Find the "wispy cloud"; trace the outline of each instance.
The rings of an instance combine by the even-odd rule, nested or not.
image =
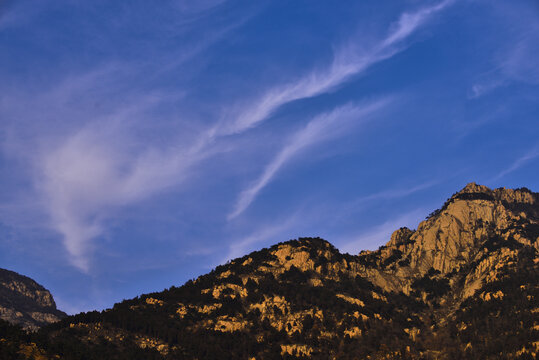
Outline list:
[[[341,251],[353,254],[359,253],[359,251],[367,249],[373,250],[389,241],[392,233],[401,227],[415,228],[419,222],[423,219],[426,213],[424,209],[417,209],[404,215],[388,220],[383,223],[365,231],[357,235],[349,236],[348,239],[340,240],[337,245]]]
[[[63,235],[64,243],[74,265],[85,271],[88,270],[87,256],[90,251],[91,240],[103,232],[102,223],[108,212],[116,207],[128,205],[146,198],[170,186],[180,183],[184,178],[191,165],[199,160],[195,155],[179,149],[163,150],[148,148],[134,156],[129,153],[129,140],[120,139],[120,131],[113,131],[109,128],[102,129],[95,126],[89,126],[66,139],[55,148],[43,153],[36,162],[39,174],[36,186],[44,198],[54,228]]]
[[[507,81],[501,78],[492,78],[481,81],[476,82],[471,88],[468,97],[470,99],[476,99],[488,94],[497,89],[506,85]]]
[[[180,94],[150,92],[146,83],[133,87],[135,74],[149,65],[119,60],[116,64],[80,75],[69,75],[63,80],[56,78],[57,86],[45,90],[29,99],[27,89],[21,90],[20,102],[12,95],[17,92],[5,87],[0,102],[6,121],[0,128],[4,150],[21,157],[32,164],[35,190],[51,220],[52,227],[62,235],[63,242],[73,265],[84,271],[89,272],[93,240],[106,232],[106,222],[111,213],[122,207],[134,204],[173,187],[177,187],[188,179],[202,161],[219,152],[219,142],[227,140],[229,135],[243,133],[265,120],[277,109],[288,102],[328,92],[378,62],[392,56],[404,48],[404,41],[434,14],[449,5],[451,1],[444,1],[438,5],[403,14],[381,41],[369,51],[363,52],[352,45],[337,51],[332,64],[327,68],[315,71],[297,81],[271,89],[253,106],[241,111],[238,116],[223,119],[215,125],[200,125],[178,117],[174,133],[156,134],[167,141],[148,142],[148,120],[158,108]],[[259,179],[242,193],[230,218],[234,218],[243,212],[282,167],[302,150],[315,143],[335,136],[338,130],[356,118],[381,105],[377,103],[362,108],[344,107],[314,119],[302,131],[298,132],[267,167]],[[236,26],[228,24],[198,47],[184,49],[186,56],[171,62],[165,55],[159,62],[159,69],[173,69],[191,59]],[[199,14],[220,4],[220,0],[212,0],[191,11]],[[36,148],[34,152],[27,152],[28,147]]]
[[[537,25],[537,17],[534,17],[535,22],[531,24],[527,30],[521,34],[516,44],[514,44],[510,50],[506,52],[506,57],[502,58],[501,65],[505,75],[510,79],[531,84],[539,84],[539,65],[536,59],[539,57],[539,25]]]
[[[385,200],[405,197],[415,193],[429,188],[440,182],[438,181],[430,181],[422,183],[415,186],[410,187],[406,188],[399,188],[389,189],[376,193],[363,197],[355,201],[355,203],[359,203],[363,202],[379,200]]]
[[[33,207],[39,206],[49,217],[51,227],[61,235],[71,263],[83,271],[88,272],[94,239],[106,231],[105,223],[113,211],[124,206],[136,203],[166,189],[177,186],[190,176],[196,165],[217,151],[217,146],[199,148],[190,139],[196,130],[185,131],[195,125],[187,119],[177,119],[172,125],[175,134],[163,135],[168,130],[166,121],[160,121],[163,131],[155,127],[148,131],[147,120],[155,110],[177,99],[176,95],[168,94],[129,92],[122,91],[126,81],[114,65],[105,68],[70,77],[54,87],[32,95],[31,100],[24,96],[11,95],[0,98],[1,108],[6,120],[0,128],[4,133],[1,146],[4,153],[25,163],[30,170],[20,175],[31,176],[35,191],[31,203]],[[177,134],[182,122],[186,122],[184,137]],[[14,206],[30,202],[21,198]],[[131,101],[124,102],[117,97],[129,97]],[[28,147],[35,150],[29,153]]]
[[[504,49],[503,53],[499,55],[496,61],[496,67],[480,77],[472,86],[469,90],[468,99],[477,99],[489,94],[500,88],[507,86],[515,82],[534,84],[539,84],[539,66],[535,60],[539,55],[539,34],[539,26],[532,26],[529,31],[521,35],[517,41]]]
[[[337,51],[330,66],[321,70],[314,71],[307,75],[289,83],[275,87],[266,92],[259,100],[254,101],[254,105],[248,106],[239,113],[232,122],[228,121],[224,123],[220,131],[231,134],[240,133],[258,124],[273,114],[278,108],[290,102],[319,95],[331,91],[351,78],[360,74],[376,63],[390,58],[405,48],[404,41],[423,25],[435,14],[450,5],[454,1],[446,0],[434,6],[423,8],[414,12],[406,12],[402,14],[397,22],[392,25],[387,35],[368,50],[360,49],[355,41]]]
[[[227,261],[244,255],[250,251],[256,250],[256,248],[260,248],[261,244],[266,243],[274,244],[280,241],[287,240],[281,236],[286,232],[294,227],[297,222],[297,218],[298,214],[293,214],[286,217],[286,219],[275,224],[265,225],[259,227],[249,235],[244,237],[238,241],[231,242],[228,253],[224,258],[219,260],[218,264],[221,264]]]
[[[348,105],[336,108],[335,110],[317,116],[309,122],[306,126],[291,137],[289,141],[279,152],[266,167],[260,177],[251,185],[241,193],[234,209],[228,218],[232,219],[244,212],[254,200],[262,189],[268,184],[282,167],[301,151],[314,144],[334,137],[340,134],[353,122],[357,124],[365,119],[362,119],[387,104],[388,99],[377,101],[361,107]]]
[[[491,179],[490,178],[489,182],[493,182],[500,179],[513,172],[521,168],[530,162],[538,158],[539,158],[539,146],[536,146],[530,150],[525,154],[514,161],[510,166],[503,170]]]
[[[227,0],[202,0],[194,2],[190,1],[180,0],[175,3],[178,8],[182,13],[191,14],[197,14],[205,12],[213,9],[219,6],[224,4]]]
[[[212,130],[195,119],[161,110],[177,104],[184,94],[183,84],[176,84],[175,89],[164,89],[154,85],[165,77],[189,64],[192,59],[244,23],[251,16],[251,12],[233,18],[222,20],[203,35],[199,35],[197,43],[182,44],[164,53],[153,54],[152,58],[103,60],[101,66],[83,71],[64,68],[61,74],[50,73],[50,83],[24,82],[2,84],[0,94],[0,142],[1,150],[9,157],[25,163],[25,173],[16,176],[29,176],[34,187],[29,207],[38,208],[49,218],[50,227],[60,234],[71,264],[85,272],[89,272],[94,239],[106,233],[106,223],[118,209],[147,199],[160,192],[183,184],[202,161],[220,151]],[[153,30],[167,39],[197,29],[196,19],[224,2],[213,0],[199,4],[195,7],[179,4],[182,13],[191,20],[178,28],[168,24],[156,24]],[[7,13],[10,18],[0,17],[0,26],[12,23],[15,15],[19,18],[28,4]],[[9,213],[25,199],[19,199],[15,203],[2,205],[10,208]],[[182,70],[181,74],[195,72]],[[141,72],[149,76],[140,77]]]
[[[432,15],[442,10],[453,3],[455,0],[444,0],[436,5],[420,9],[414,12],[407,12],[403,13],[388,36],[384,40],[380,49],[381,51],[392,50],[388,47],[392,46],[408,37],[420,27],[426,23]],[[389,53],[393,53],[393,51],[389,51]]]
[[[498,48],[491,60],[494,64],[493,68],[481,75],[471,88],[468,95],[468,99],[476,99],[489,94],[495,90],[515,83],[539,84],[539,64],[536,60],[539,56],[539,27],[538,23],[539,17],[536,10],[537,4],[525,3],[512,4],[494,1],[495,2],[486,2],[489,8],[494,9],[499,16],[500,22],[507,21],[501,26],[508,27],[510,36],[506,39],[501,38],[502,44],[497,44]]]

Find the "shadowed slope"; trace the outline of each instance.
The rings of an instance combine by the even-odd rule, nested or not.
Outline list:
[[[21,325],[23,328],[35,330],[41,326],[55,322],[66,316],[66,314],[56,309],[56,305],[50,292],[30,278],[5,269],[0,269],[0,318],[15,324]]]

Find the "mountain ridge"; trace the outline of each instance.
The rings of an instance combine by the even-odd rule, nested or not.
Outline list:
[[[493,189],[471,183],[449,198],[443,206],[429,215],[415,230],[401,228],[395,231],[388,242],[377,250],[361,252],[357,255],[344,254],[324,239],[302,238],[279,243],[233,260],[181,286],[123,301],[104,311],[78,314],[46,327],[38,333],[43,351],[66,359],[123,358],[174,359],[279,359],[283,358],[348,359],[366,358],[375,359],[463,359],[536,358],[539,346],[538,285],[539,195],[527,189]]]

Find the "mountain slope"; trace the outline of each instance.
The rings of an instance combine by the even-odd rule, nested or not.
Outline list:
[[[526,189],[491,189],[470,183],[413,230],[402,228],[396,231],[386,245],[375,251],[366,251],[356,255],[342,254],[327,241],[317,238],[304,238],[281,243],[234,260],[180,287],[142,296],[117,304],[110,310],[75,315],[43,328],[33,340],[50,354],[59,354],[64,359],[132,359],[273,359],[290,358],[341,359],[478,359],[531,359],[537,356],[539,341],[538,277],[539,195]]]
[[[66,316],[66,314],[56,309],[56,305],[52,296],[48,290],[30,278],[8,270],[0,269],[0,319],[19,325],[26,329],[36,330],[41,326],[55,322]]]

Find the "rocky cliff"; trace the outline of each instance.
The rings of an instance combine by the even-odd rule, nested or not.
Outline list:
[[[33,280],[27,277],[12,271],[0,269],[0,318],[13,324],[17,324],[26,329],[35,330],[44,325],[55,322],[66,316],[66,314],[56,309],[56,305],[52,296],[48,290]]]
[[[493,190],[486,187],[471,183],[448,199],[442,208],[431,213],[427,219],[419,224],[416,231],[404,228],[395,231],[388,243],[377,251],[361,253],[360,257],[371,260],[371,266],[364,269],[371,281],[389,291],[402,291],[409,294],[414,281],[433,269],[441,276],[447,276],[468,271],[463,279],[462,294],[464,298],[472,295],[486,282],[495,280],[502,264],[514,262],[521,248],[529,247],[539,251],[539,195],[527,189],[514,190],[502,188]]]
[[[51,355],[59,355],[65,359],[93,358],[130,359],[299,359],[532,359],[537,357],[539,344],[539,310],[537,303],[539,288],[539,195],[527,189],[491,189],[470,183],[451,197],[414,230],[403,228],[396,230],[387,244],[374,251],[365,251],[357,255],[343,254],[325,240],[317,238],[302,238],[281,243],[234,260],[197,279],[159,293],[148,294],[117,304],[109,310],[71,316],[40,331],[41,347]]]

